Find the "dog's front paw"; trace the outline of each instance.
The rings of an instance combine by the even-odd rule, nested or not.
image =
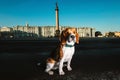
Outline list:
[[[67,68],[69,72],[70,71],[73,69],[70,67]]]
[[[58,75],[64,75],[66,74],[62,71],[58,73],[60,74]]]

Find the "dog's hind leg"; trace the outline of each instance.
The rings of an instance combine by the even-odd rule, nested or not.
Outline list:
[[[58,69],[59,65],[59,62],[55,63],[55,64],[53,68],[53,70],[54,70]]]
[[[47,65],[45,71],[46,72],[50,75],[53,75],[54,73],[54,72],[50,70],[54,67],[54,63],[47,63]]]

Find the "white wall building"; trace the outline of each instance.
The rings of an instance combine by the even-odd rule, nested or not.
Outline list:
[[[82,37],[95,37],[95,28],[83,27],[84,28],[79,27],[78,29],[77,27],[77,31],[81,38]]]
[[[13,27],[13,29],[14,37],[18,38],[19,37],[40,37],[40,28],[37,26],[29,26],[28,24],[25,26],[19,26],[19,25],[15,27]]]
[[[43,26],[41,27],[40,28],[41,32],[41,36],[44,37],[54,37],[55,33],[55,27],[53,26]]]
[[[19,25],[12,28],[7,27],[3,27],[0,29],[1,31],[0,32],[4,32],[7,31],[12,32],[14,37],[17,38],[21,38],[30,37],[34,38],[47,37],[54,37],[55,36],[55,32],[56,30],[55,26],[29,26],[27,23],[26,26],[19,26]],[[78,27],[76,28],[78,33],[80,36],[81,37],[95,37],[95,28],[85,27]],[[63,32],[61,31],[68,27],[71,27],[69,26],[60,26],[60,32]]]
[[[76,28],[78,33],[80,36],[81,37],[95,37],[95,28],[83,27],[84,28],[79,27],[77,28]],[[43,37],[54,37],[55,35],[55,26],[44,26],[42,27],[41,28],[41,33]],[[60,31],[61,33],[63,29],[64,31],[64,29],[70,27],[68,26],[60,26]]]

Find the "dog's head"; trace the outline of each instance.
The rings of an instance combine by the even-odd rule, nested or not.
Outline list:
[[[74,45],[76,42],[78,45],[79,41],[79,36],[75,28],[66,28],[66,29],[62,31],[60,38],[61,42],[63,45],[66,44]]]

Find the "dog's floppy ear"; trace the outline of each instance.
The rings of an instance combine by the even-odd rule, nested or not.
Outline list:
[[[62,45],[63,43],[63,46],[66,42],[66,39],[65,30],[63,30],[60,36],[60,41]]]
[[[79,44],[79,35],[76,31],[76,36],[75,34],[76,38],[76,43]]]

